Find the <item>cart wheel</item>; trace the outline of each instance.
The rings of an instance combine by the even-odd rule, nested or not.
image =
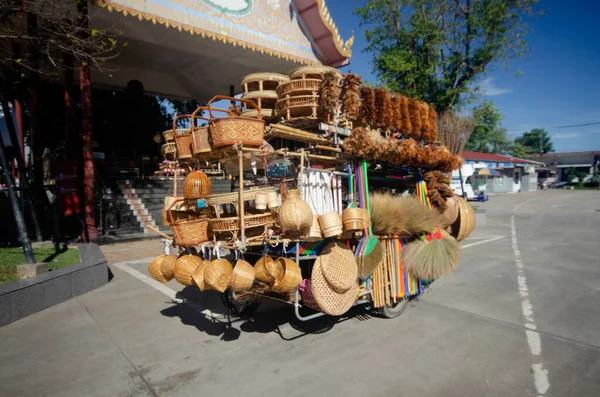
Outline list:
[[[236,316],[241,317],[253,314],[259,306],[259,302],[255,301],[249,301],[242,303],[236,301],[233,296],[233,292],[228,288],[222,295],[223,302],[227,308],[232,314]]]
[[[404,311],[408,305],[409,299],[405,298],[401,300],[390,306],[384,306],[381,310],[381,314],[386,318],[390,319],[395,318],[401,315]]]

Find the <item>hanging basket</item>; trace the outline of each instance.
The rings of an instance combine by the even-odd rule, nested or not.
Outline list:
[[[177,154],[177,147],[176,143],[172,142],[168,142],[164,144],[163,144],[161,148],[162,153],[164,158],[168,160],[173,160],[176,158]]]
[[[281,257],[277,259],[276,263],[279,263],[279,265],[283,270],[283,275],[274,281],[273,290],[280,292],[293,292],[296,288],[302,281],[301,269],[293,260],[286,258]]]
[[[211,120],[202,116],[197,114],[209,108],[200,106],[194,111],[192,115],[192,134],[191,143],[192,149],[192,153],[194,156],[203,154],[211,152],[212,148],[211,147],[209,131],[209,125],[196,127],[196,119],[201,119],[207,121],[207,122]]]
[[[202,264],[202,259],[200,257],[193,255],[185,254],[178,258],[176,262],[173,270],[173,274],[175,278],[180,284],[184,285],[189,286],[193,285],[192,275],[198,267]]]
[[[210,180],[207,175],[203,172],[198,170],[194,170],[188,174],[184,180],[183,185],[183,190],[184,198],[189,200],[193,198],[193,200],[207,197],[211,194],[212,190],[212,184]]]
[[[233,272],[233,268],[230,262],[226,259],[218,259],[210,262],[206,268],[204,274],[204,283],[210,286],[216,290],[220,292],[224,292],[228,287],[231,281]]]
[[[177,129],[176,126],[177,120],[185,118],[191,118],[192,115],[187,114],[185,115],[179,115],[174,118],[172,125],[172,130],[177,150],[177,159],[182,160],[188,159],[192,158],[191,143],[192,136],[191,138],[190,130],[186,129]]]
[[[219,95],[211,99],[208,104],[210,116],[210,132],[214,148],[228,146],[240,143],[246,146],[257,147],[263,145],[265,122],[261,118],[260,109],[252,100],[241,99]],[[225,112],[224,110],[211,107],[212,103],[219,100],[227,100],[240,102],[243,104],[248,104],[258,111],[258,118],[253,118],[237,116],[216,117],[212,114],[214,110]]]

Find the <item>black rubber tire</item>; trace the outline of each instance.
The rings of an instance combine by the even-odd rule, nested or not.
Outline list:
[[[392,304],[392,306],[385,306],[381,309],[381,313],[383,317],[390,319],[395,318],[399,316],[404,312],[407,307],[409,303],[409,299],[405,298],[395,304],[396,305]]]

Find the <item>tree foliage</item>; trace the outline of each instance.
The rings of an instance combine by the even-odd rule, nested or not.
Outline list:
[[[78,65],[87,66],[94,70],[107,71],[106,62],[118,56],[121,50],[128,43],[120,41],[121,32],[112,27],[103,30],[94,25],[87,9],[87,2],[83,0],[60,1],[44,0],[0,0],[0,71],[0,82],[11,83],[26,77],[31,73],[59,77],[58,72]]]
[[[537,153],[544,153],[554,152],[553,142],[548,132],[543,129],[539,128],[535,128],[528,132],[523,133],[523,135],[519,137],[515,138],[515,143],[519,144],[525,148],[530,154]]]
[[[510,143],[506,131],[500,124],[502,117],[498,110],[494,107],[492,102],[485,102],[473,110],[475,122],[475,128],[466,146],[466,150],[476,152],[502,154],[507,153]]]
[[[372,53],[374,71],[378,77],[389,89],[422,99],[432,104],[439,112],[459,104],[473,89],[473,83],[485,73],[493,62],[506,65],[512,58],[522,55],[527,48],[524,38],[529,30],[524,18],[538,13],[533,9],[538,0],[368,0],[366,5],[355,10],[361,21],[361,26],[366,26],[365,37],[367,42],[366,51]]]

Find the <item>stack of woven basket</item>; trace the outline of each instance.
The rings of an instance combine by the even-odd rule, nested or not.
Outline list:
[[[255,73],[246,75],[241,82],[243,93],[241,98],[253,100],[261,110],[261,114],[264,119],[269,119],[274,116],[275,105],[278,98],[276,90],[280,85],[289,81],[289,77],[285,75],[276,73],[263,73]],[[248,117],[257,117],[258,113],[256,109],[246,109],[242,111],[241,116]]]
[[[277,87],[278,100],[276,104],[277,115],[289,121],[298,118],[309,118],[316,119],[319,115],[319,93],[323,79],[323,76],[327,73],[334,73],[341,80],[343,75],[337,69],[325,66],[305,66],[295,69],[290,75],[290,81],[282,84]]]

